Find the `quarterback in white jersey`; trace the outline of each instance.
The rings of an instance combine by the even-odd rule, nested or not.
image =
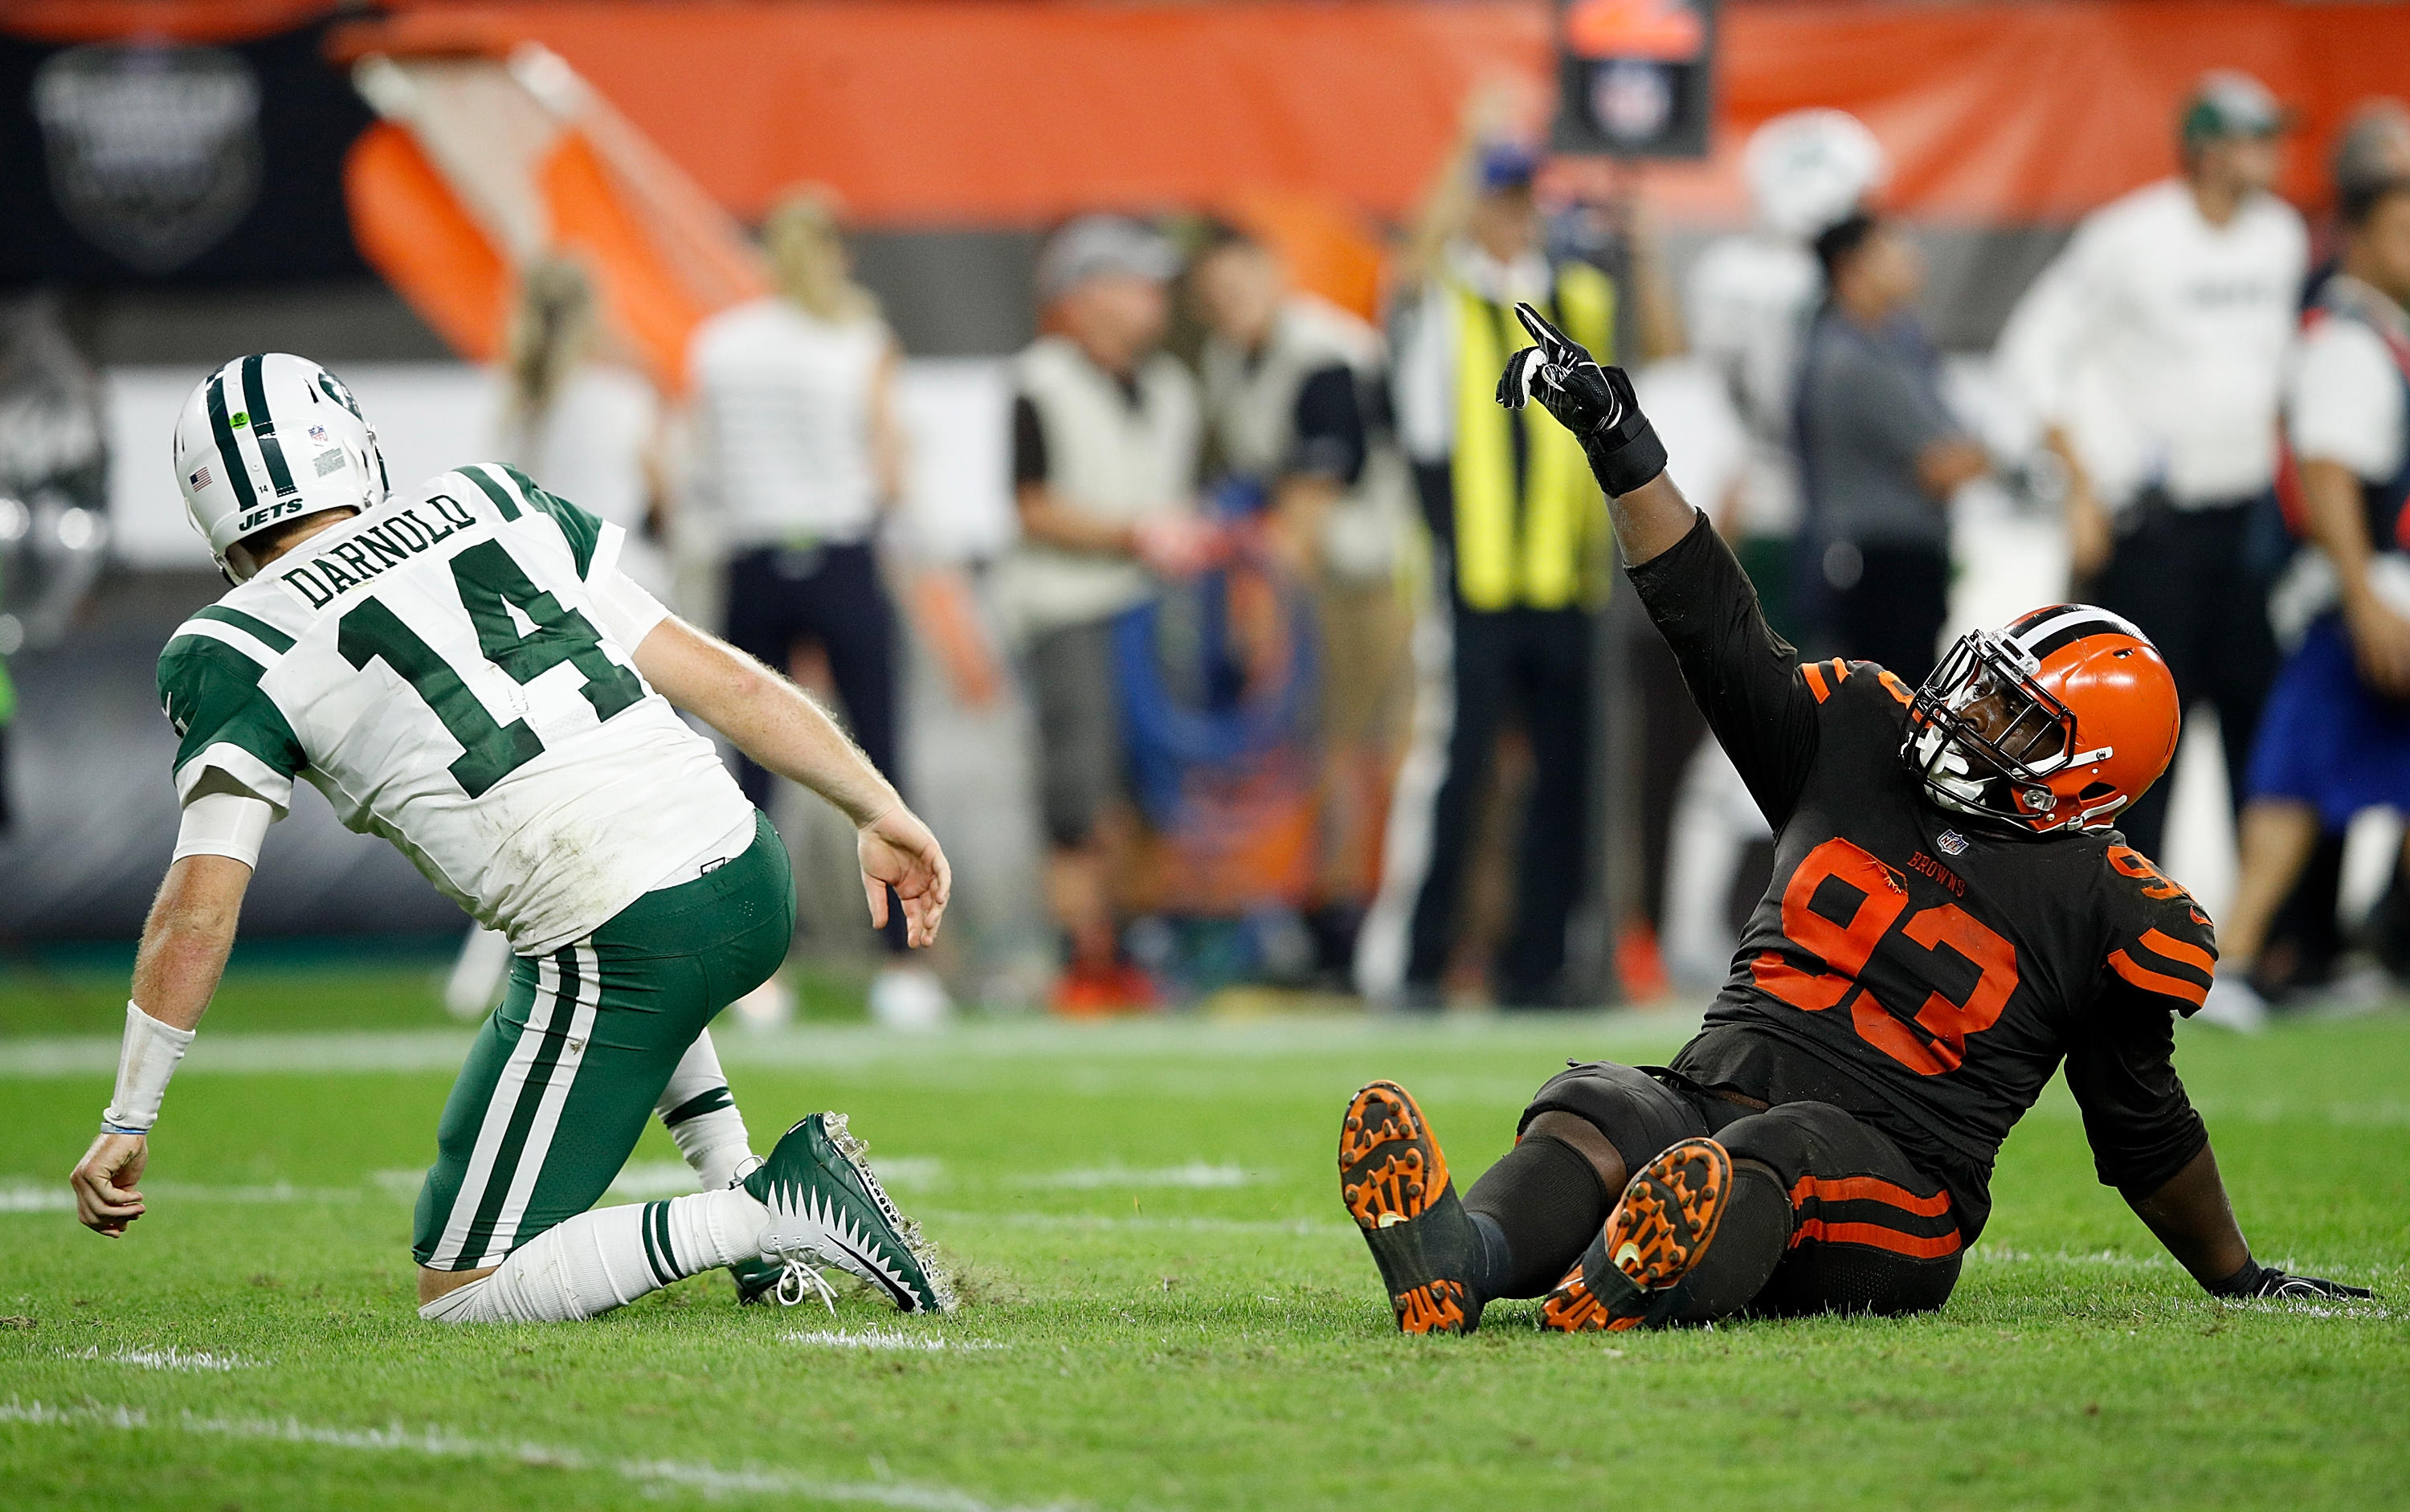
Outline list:
[[[713,1014],[777,969],[792,929],[794,897],[782,843],[676,709],[691,711],[766,766],[817,791],[856,821],[864,889],[875,922],[899,906],[915,946],[935,938],[951,880],[938,843],[823,712],[769,670],[676,619],[617,567],[624,533],[505,466],[475,463],[437,476],[414,496],[389,497],[381,452],[349,389],[307,359],[269,353],[232,361],[194,391],[177,429],[176,465],[190,514],[234,588],[181,627],[159,660],[159,696],[181,739],[173,771],[184,823],[138,955],[116,1095],[73,1182],[84,1223],[115,1237],[145,1211],[136,1187],[168,1077],[214,992],[266,828],[288,807],[297,776],[320,788],[346,826],[390,840],[441,890],[512,942],[511,993],[485,1025],[446,1107],[414,1226],[423,1315],[456,1322],[587,1317],[703,1269],[735,1269],[740,1298],[828,1296],[819,1268],[832,1264],[871,1281],[906,1310],[943,1310],[951,1293],[918,1236],[877,1185],[840,1114],[813,1114],[757,1161],[704,1027]],[[666,1123],[707,1188],[690,1199],[591,1211],[653,1114]]]

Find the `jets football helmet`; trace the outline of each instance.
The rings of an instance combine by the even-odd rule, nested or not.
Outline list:
[[[1936,803],[1951,809],[2022,826],[2039,833],[2104,829],[2163,774],[2175,750],[2182,715],[2171,674],[2152,642],[2131,623],[2107,611],[2083,604],[2055,604],[2031,611],[2001,629],[1971,632],[1956,641],[1911,700],[1902,757]]]
[[[273,525],[336,508],[368,510],[385,499],[389,483],[375,435],[348,387],[320,365],[294,355],[254,354],[229,362],[195,388],[181,409],[174,437],[175,467],[189,519],[229,580],[243,579],[225,555],[234,543]]]

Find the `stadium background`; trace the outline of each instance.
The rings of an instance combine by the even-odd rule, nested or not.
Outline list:
[[[754,285],[733,232],[797,181],[834,184],[854,217],[859,264],[910,356],[903,392],[921,462],[904,530],[919,570],[979,563],[1010,539],[1002,359],[1035,331],[1030,271],[1045,231],[1081,211],[1230,214],[1267,230],[1317,291],[1372,314],[1384,246],[1445,153],[1467,94],[1499,77],[1546,83],[1552,12],[1541,4],[1209,5],[583,3],[325,5],[304,0],[17,0],[0,13],[0,153],[22,167],[0,182],[0,285],[59,290],[68,325],[108,380],[109,570],[65,641],[13,660],[22,703],[11,734],[16,822],[0,843],[0,940],[16,950],[131,938],[173,832],[166,731],[149,688],[154,647],[215,586],[161,459],[174,405],[198,373],[239,349],[305,351],[347,375],[382,426],[396,478],[423,476],[482,447],[498,402],[489,372],[509,297],[508,263],[548,236],[596,259],[631,345],[674,390],[680,340],[699,315]],[[2316,218],[2325,142],[2354,102],[2396,89],[2410,15],[2398,6],[2132,3],[2071,5],[1732,4],[1721,10],[1711,153],[1640,169],[1677,274],[1707,237],[1746,222],[1738,148],[1752,126],[1790,109],[1829,104],[1865,120],[1892,159],[1880,202],[1912,226],[1933,267],[1924,312],[1982,430],[2004,454],[2031,447],[2031,430],[1986,384],[1984,356],[2016,298],[2083,212],[2173,167],[2172,105],[2202,68],[2245,60],[2299,114],[2282,188]],[[38,110],[34,80],[65,50],[228,49],[258,79],[258,196],[212,242],[168,269],[112,247],[61,191],[62,118]],[[1024,880],[1038,864],[1016,704],[965,707],[934,669],[943,603],[919,618],[907,776],[965,875],[951,977],[969,997],[1021,998],[1047,944]],[[273,836],[244,922],[250,938],[440,933],[457,917],[388,849],[342,832],[312,796]],[[1990,620],[2064,590],[2064,549],[2053,520],[1980,486],[1961,501],[1954,623]],[[2230,839],[2206,741],[2194,737],[2177,775],[2179,817],[2166,860],[2214,909],[2229,886]],[[493,97],[538,45],[589,84],[600,109],[530,138]],[[1633,908],[1631,751],[1610,786],[1598,922]],[[363,60],[389,60],[419,83],[412,104],[372,109],[354,83]],[[1561,197],[1600,192],[1619,170],[1595,158],[1554,162],[1543,187]],[[2374,894],[2391,834],[2379,820],[2356,852],[2349,904]]]

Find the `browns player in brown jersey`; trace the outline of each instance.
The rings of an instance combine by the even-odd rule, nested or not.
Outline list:
[[[1356,1094],[1340,1136],[1343,1197],[1373,1252],[1402,1330],[1470,1332],[1489,1300],[1543,1297],[1541,1326],[1568,1331],[1827,1311],[1912,1313],[1942,1305],[1989,1214],[1989,1172],[2002,1140],[2063,1064],[2103,1182],[2116,1187],[2170,1254],[2211,1292],[2232,1297],[2362,1297],[2367,1291],[2258,1265],[2233,1217],[2204,1128],[2171,1066],[2173,1020],[2202,1005],[2216,961],[2211,920],[2111,826],[2166,769],[2179,733],[2174,685],[2155,647],[2128,622],[2085,604],[2054,604],[1959,640],[1920,689],[1868,662],[1805,663],[1771,632],[1735,559],[1664,474],[1664,453],[1619,369],[1604,369],[1526,305],[1517,312],[1537,344],[1515,355],[1499,387],[1502,404],[1538,401],[1584,442],[1640,599],[1675,651],[1693,697],[1778,834],[1775,875],[1701,1032],[1664,1067],[1575,1064],[1545,1083],[1520,1119],[1516,1146],[1459,1199],[1437,1140],[1406,1090],[1380,1081]]]

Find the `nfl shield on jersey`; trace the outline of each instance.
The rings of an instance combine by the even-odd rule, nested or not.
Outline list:
[[[579,938],[696,861],[742,850],[755,819],[710,745],[640,677],[595,589],[615,567],[622,533],[508,468],[481,463],[438,476],[415,496],[398,496],[312,538],[181,626],[158,663],[158,693],[181,740],[174,763],[180,799],[216,784],[247,789],[283,810],[298,775],[318,786],[347,827],[391,840],[440,889],[528,955]]]

